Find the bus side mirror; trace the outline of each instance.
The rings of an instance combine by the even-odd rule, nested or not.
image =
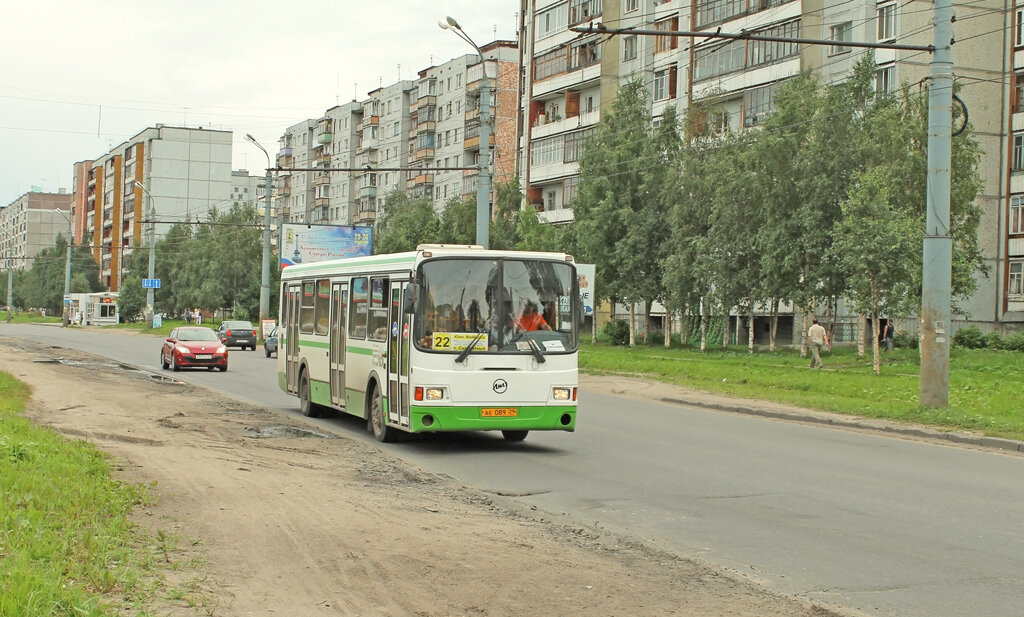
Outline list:
[[[415,313],[416,304],[416,299],[419,294],[419,286],[415,283],[408,283],[405,287],[404,291],[403,312],[406,314],[410,314]]]

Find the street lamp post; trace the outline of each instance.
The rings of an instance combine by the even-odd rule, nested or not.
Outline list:
[[[265,178],[265,202],[261,280],[259,303],[260,336],[263,336],[263,323],[269,316],[270,286],[270,254],[271,234],[270,230],[271,220],[272,186],[271,160],[268,151],[250,134],[246,134],[246,139],[252,143],[264,153],[267,159],[267,166]]]
[[[69,223],[68,232],[65,269],[64,287],[63,308],[62,327],[67,327],[71,319],[70,310],[70,291],[71,269],[72,245],[73,223],[73,208],[66,215]],[[63,215],[65,214],[61,209],[55,209]]]
[[[140,181],[135,181],[134,185],[143,191],[147,195],[149,207],[147,208],[149,223],[149,251],[148,278],[151,280],[155,278],[155,222],[153,197],[146,187]],[[147,328],[153,328],[155,296],[155,289],[150,285],[147,289],[147,299],[146,318]]]
[[[482,75],[480,105],[480,149],[478,159],[479,168],[477,190],[476,235],[476,243],[489,249],[490,194],[491,190],[491,177],[489,164],[490,152],[490,86],[487,79],[486,60],[478,45],[466,34],[454,18],[448,16],[445,20],[437,22],[440,28],[450,30],[475,49],[480,58]]]
[[[12,320],[13,292],[13,246],[9,243],[7,253],[7,309],[6,322],[11,324]],[[9,241],[13,242],[12,234],[8,231],[1,229],[7,237]]]

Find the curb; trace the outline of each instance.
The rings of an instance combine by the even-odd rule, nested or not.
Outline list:
[[[674,398],[660,398],[662,402],[678,405],[759,416],[805,423],[813,423],[874,431],[912,437],[920,437],[1007,451],[1024,452],[1024,442],[1020,441],[995,437],[978,436],[961,433],[943,431],[916,426],[895,424],[886,421],[839,417],[831,415],[807,414],[777,410],[739,404],[729,404]]]

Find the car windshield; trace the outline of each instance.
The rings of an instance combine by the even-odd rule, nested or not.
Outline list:
[[[502,258],[493,259],[440,258],[422,263],[418,277],[422,293],[417,302],[415,341],[420,349],[460,353],[471,347],[472,352],[497,352],[533,355],[574,351],[577,346],[578,287],[572,263],[538,259]]]
[[[180,341],[210,341],[212,342],[220,340],[217,335],[213,330],[206,328],[193,328],[189,329],[179,329],[177,339]]]

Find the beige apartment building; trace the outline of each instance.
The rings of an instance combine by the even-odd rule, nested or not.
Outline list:
[[[415,80],[401,80],[369,91],[367,98],[332,107],[319,119],[307,119],[288,128],[280,139],[276,165],[281,168],[275,186],[275,205],[283,220],[316,224],[372,225],[386,195],[398,189],[416,198],[429,199],[439,212],[452,199],[475,196],[477,169],[454,170],[445,168],[477,166],[480,149],[480,102],[484,68],[477,54],[467,54],[420,71]],[[491,98],[491,163],[494,182],[506,181],[516,174],[519,66],[518,47],[513,41],[498,41],[482,46]]]
[[[94,160],[75,164],[74,196],[77,241],[91,247],[96,261],[99,265],[101,282],[111,291],[119,290],[125,258],[148,241],[144,236],[149,219],[155,221],[154,235],[159,239],[175,224],[203,219],[214,206],[224,209],[230,206],[232,191],[231,155],[232,149],[232,132],[158,125],[144,130]]]
[[[779,84],[807,69],[826,84],[843,80],[867,51],[842,44],[851,41],[931,45],[933,3],[916,0],[533,0],[521,0],[521,33],[523,85],[520,174],[529,203],[551,222],[569,221],[578,178],[579,144],[613,102],[617,88],[632,76],[640,77],[650,90],[655,123],[669,105],[682,112],[693,102],[714,96],[719,112],[714,119],[724,128],[741,131],[755,126],[773,107],[773,98]],[[978,276],[979,289],[967,302],[957,320],[1010,329],[1024,325],[1024,93],[1016,74],[1024,75],[1024,10],[1002,0],[954,2],[954,70],[959,91],[984,154],[980,166],[984,184],[977,201],[984,213],[979,234],[990,276]],[[928,52],[876,49],[876,90],[890,93],[905,84],[912,88],[926,88],[931,57]],[[788,38],[828,39],[832,45],[631,35],[604,36],[574,33],[569,28],[600,22],[607,27],[673,31],[744,32]]]
[[[68,238],[70,224],[72,220],[72,196],[63,188],[56,193],[47,193],[36,191],[26,193],[10,203],[0,208],[0,263],[5,271],[31,268],[33,259],[40,251],[53,246],[58,235]]]

